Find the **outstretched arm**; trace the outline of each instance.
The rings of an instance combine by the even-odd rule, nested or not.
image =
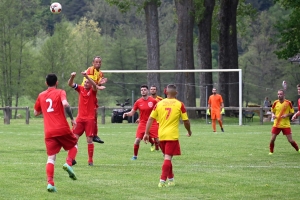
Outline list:
[[[123,118],[125,118],[127,116],[133,116],[136,111],[137,110],[132,109],[131,111],[123,114]]]

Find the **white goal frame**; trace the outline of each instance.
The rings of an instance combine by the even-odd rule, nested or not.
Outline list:
[[[180,73],[178,72],[182,73],[207,72],[238,72],[239,74],[239,125],[242,125],[242,69],[195,69],[191,70],[100,70],[104,73]]]

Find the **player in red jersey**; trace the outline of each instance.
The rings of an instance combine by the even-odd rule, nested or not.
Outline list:
[[[291,102],[285,99],[285,95],[284,90],[278,90],[278,100],[274,101],[274,102],[271,109],[272,115],[273,120],[274,118],[274,123],[271,132],[271,137],[269,146],[270,150],[269,155],[272,155],[274,151],[275,142],[276,138],[281,131],[282,131],[283,135],[285,135],[290,144],[294,147],[295,150],[299,152],[299,148],[296,142],[293,140],[292,135],[290,123],[290,116],[293,116],[292,119],[295,119],[293,115],[294,114],[294,110],[292,105]]]
[[[158,131],[160,147],[164,155],[164,161],[162,167],[162,172],[160,177],[160,181],[157,187],[166,187],[166,180],[168,177],[168,186],[175,186],[173,169],[172,164],[172,157],[177,155],[181,155],[179,140],[179,128],[180,118],[181,118],[188,133],[187,135],[189,138],[192,134],[190,127],[190,123],[188,117],[184,104],[178,100],[176,98],[177,93],[175,84],[168,85],[166,90],[167,94],[167,98],[157,103],[150,116],[147,122],[145,133],[143,138],[146,144],[149,140],[149,132],[153,122],[157,120],[159,124],[159,129]]]
[[[150,93],[151,97],[155,99],[158,102],[162,100],[163,98],[157,95],[157,87],[154,85],[153,84],[150,88]],[[156,150],[157,151],[159,150],[159,146],[157,142],[156,144],[155,141],[150,137],[149,136],[149,141],[151,145],[151,146],[150,150],[152,151]]]
[[[99,56],[97,56],[93,58],[92,66],[90,67],[85,71],[90,78],[97,84],[97,87],[100,91],[101,89],[101,85],[107,82],[107,78],[104,78],[104,74],[102,73],[100,69],[102,64],[102,58]],[[103,143],[105,142],[99,138],[98,135],[97,115],[97,113],[98,103],[97,105],[95,115],[95,128],[96,132],[95,133],[93,139],[94,142]],[[86,78],[84,78],[82,83],[81,85],[83,86],[85,82]]]
[[[134,144],[134,154],[132,158],[132,160],[136,160],[137,159],[140,142],[144,135],[146,126],[146,123],[151,112],[155,105],[156,105],[157,101],[148,95],[148,86],[143,84],[140,88],[142,97],[140,98],[135,102],[133,107],[131,111],[123,114],[123,119],[127,116],[133,116],[136,111],[139,110],[140,114],[138,127],[136,133],[136,138]],[[158,125],[156,121],[155,121],[151,127],[150,134],[152,138],[154,138],[155,142],[158,143]]]
[[[76,123],[73,118],[72,114],[71,109],[67,100],[65,91],[57,88],[58,83],[56,74],[48,74],[46,78],[46,82],[48,89],[44,91],[39,94],[34,106],[34,115],[37,116],[43,113],[44,121],[44,128],[46,149],[48,157],[46,166],[47,182],[48,184],[46,189],[50,192],[57,192],[56,188],[54,185],[54,167],[56,156],[59,152],[62,147],[66,150],[68,150],[68,154],[66,159],[66,163],[63,165],[63,169],[68,172],[70,179],[77,180],[76,176],[72,168],[72,160],[76,157],[77,151],[77,138],[72,132],[66,119],[65,114],[65,110],[71,120],[71,123],[76,127]]]
[[[97,86],[95,82],[91,78],[87,76],[86,72],[82,72],[82,75],[86,78],[84,86],[79,85],[73,82],[77,72],[72,72],[69,80],[68,81],[68,85],[73,88],[77,91],[79,95],[79,99],[78,114],[76,120],[77,126],[73,128],[73,132],[76,136],[78,138],[85,132],[88,145],[88,165],[93,167],[93,162],[94,146],[93,139],[95,132],[95,116],[97,101],[96,94],[97,96]],[[100,86],[102,90],[106,87]]]
[[[222,132],[224,132],[224,130],[221,118],[221,114],[223,114],[225,113],[224,109],[224,105],[222,97],[220,94],[217,94],[217,90],[218,89],[214,88],[212,90],[212,96],[211,94],[208,101],[208,105],[207,114],[210,115],[211,115],[213,132],[216,132],[216,120],[217,120],[220,126]]]

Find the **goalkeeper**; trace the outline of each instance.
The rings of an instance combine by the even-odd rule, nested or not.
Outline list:
[[[220,94],[217,94],[217,90],[218,89],[214,88],[212,90],[212,95],[210,95],[208,102],[207,116],[208,115],[210,115],[212,120],[212,124],[213,132],[216,132],[216,120],[217,120],[221,128],[221,131],[224,132],[223,124],[222,123],[221,118],[221,114],[225,114],[224,107],[224,105],[222,97]]]

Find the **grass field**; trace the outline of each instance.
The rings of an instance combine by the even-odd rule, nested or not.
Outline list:
[[[43,138],[43,128],[42,119],[33,118],[27,126],[23,120],[12,120],[10,125],[0,124],[0,199],[113,199],[179,199],[299,199],[299,164],[300,154],[296,152],[282,135],[277,138],[274,155],[268,156],[271,124],[259,125],[252,123],[242,126],[224,124],[225,132],[212,133],[210,125],[192,121],[193,136],[188,138],[182,124],[180,142],[183,155],[173,158],[173,167],[177,186],[169,188],[158,188],[157,185],[159,181],[163,159],[161,152],[150,152],[150,146],[142,143],[140,147],[138,160],[131,162],[136,125],[124,123],[99,125],[100,136],[106,144],[95,144],[94,167],[87,166],[87,145],[84,137],[80,138],[78,155],[76,159],[78,164],[73,167],[79,180],[72,181],[61,167],[65,162],[66,152],[62,151],[58,154],[55,167],[55,183],[58,193],[47,193],[46,186],[45,164],[47,160]],[[300,144],[300,125],[292,125],[294,139]]]

